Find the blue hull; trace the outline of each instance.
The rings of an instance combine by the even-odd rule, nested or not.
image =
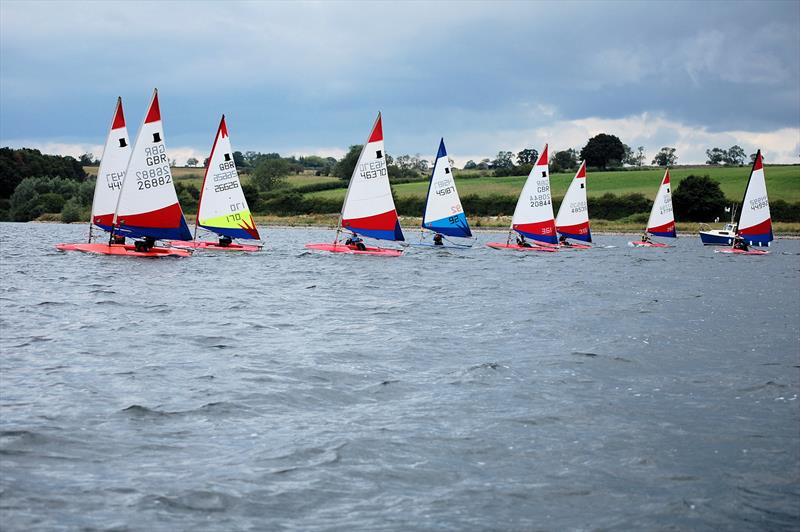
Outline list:
[[[704,232],[699,232],[701,240],[704,245],[715,245],[728,246],[732,245],[733,241],[733,236],[724,236],[716,235]]]

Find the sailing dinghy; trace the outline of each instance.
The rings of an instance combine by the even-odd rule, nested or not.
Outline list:
[[[661,237],[672,238],[676,238],[675,224],[670,191],[671,187],[669,169],[666,170],[652,208],[645,233]],[[649,238],[644,238],[637,241],[629,242],[629,245],[635,247],[659,247],[664,248],[673,246],[662,243],[650,241]]]
[[[110,233],[115,209],[129,159],[131,150],[123,110],[122,100],[119,96],[117,102],[105,144],[99,168],[93,197],[88,243],[67,244],[69,243],[56,244],[56,248],[62,251],[90,251],[82,248],[92,244],[94,226]]]
[[[233,152],[224,114],[221,119],[205,172],[199,200],[193,241],[170,241],[171,246],[186,248],[233,251],[260,251],[261,245],[245,245],[233,242],[232,239],[241,239],[260,240],[259,234],[245,198],[233,157]],[[219,242],[197,241],[198,226],[219,235]]]
[[[472,234],[459,197],[443,138],[441,138],[435,163],[431,174],[422,221],[422,239],[426,236],[425,229],[434,234],[433,242],[422,242],[411,244],[412,246],[442,248],[471,248],[472,244],[463,244],[451,241],[445,237],[471,238]]]
[[[496,249],[510,249],[521,251],[554,252],[558,251],[555,220],[553,214],[549,175],[548,145],[546,145],[529,175],[518,199],[512,219],[512,224],[506,243],[496,242],[488,242],[487,246]],[[517,237],[517,243],[511,244],[512,231],[516,231],[522,238]],[[527,237],[534,241],[526,246],[519,243]]]
[[[118,255],[148,257],[177,256],[191,256],[191,251],[172,248],[155,246],[155,240],[190,240],[191,235],[176,194],[166,151],[157,90],[154,90],[153,96],[131,152],[131,156],[127,166],[111,224],[111,237],[113,241],[115,235],[142,239],[131,245],[121,244],[86,244],[80,251],[110,255]]]
[[[557,231],[562,236],[559,240],[559,247],[567,249],[590,249],[589,245],[567,242],[568,238],[590,243],[592,242],[589,223],[586,186],[587,182],[586,175],[586,163],[583,161],[569,186],[560,206],[555,222]]]
[[[774,238],[772,228],[762,157],[759,148],[754,162],[748,182],[739,215],[737,238],[750,246],[769,246]],[[769,254],[767,250],[747,249],[740,249],[734,240],[734,245],[730,248],[714,250],[720,253],[752,255],[760,255]]]
[[[361,235],[379,240],[400,241],[404,240],[391,192],[385,153],[381,114],[379,113],[368,138],[362,150],[350,180],[341,213],[340,220],[333,243],[311,243],[304,245],[308,249],[331,252],[364,255],[399,256],[403,250],[366,246],[356,238],[356,243],[339,242],[339,238],[342,230],[350,230],[354,235]],[[353,242],[353,238],[347,240]]]

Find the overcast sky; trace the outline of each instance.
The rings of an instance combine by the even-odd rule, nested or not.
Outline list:
[[[90,150],[99,158],[117,96],[122,96],[131,136],[139,128],[151,90],[158,86],[167,147],[173,159],[206,158],[221,114],[226,113],[234,150],[342,156],[351,144],[363,143],[378,110],[383,112],[387,152],[418,154],[432,160],[442,135],[456,163],[550,143],[551,150],[583,147],[589,137],[601,132],[615,134],[632,147],[645,146],[649,160],[661,146],[676,146],[679,164],[704,163],[706,148],[739,145],[749,154],[762,147],[768,162],[800,163],[800,2],[385,2],[282,3],[278,2],[49,2],[0,0],[0,145],[37,147],[46,152],[77,155]]]

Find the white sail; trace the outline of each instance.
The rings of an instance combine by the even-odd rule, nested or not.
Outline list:
[[[530,173],[519,197],[512,220],[512,228],[519,233],[535,240],[556,245],[557,241],[555,222],[553,212],[549,175],[548,146],[546,145]]]
[[[738,227],[738,234],[753,245],[768,245],[773,239],[772,224],[761,152],[758,150],[744,196]]]
[[[223,114],[206,168],[197,215],[198,225],[222,235],[234,238],[255,239],[260,238],[243,192],[233,157],[233,152],[224,115]]]
[[[665,173],[654,202],[649,219],[647,227],[647,232],[656,236],[676,238],[675,226],[671,196],[671,190],[669,169],[666,169]]]
[[[126,236],[162,239],[189,240],[191,235],[183,215],[174,186],[165,145],[157,91],[155,90],[143,123],[135,141],[119,197],[114,219],[114,231]]]
[[[559,233],[570,238],[591,242],[591,235],[589,225],[587,194],[586,164],[583,160],[567,191],[560,206],[556,220],[556,226]]]
[[[370,135],[360,155],[349,184],[342,210],[342,226],[357,233],[370,237],[387,240],[404,240],[391,192],[386,161],[381,117],[379,113]]]
[[[94,192],[91,217],[93,224],[107,231],[111,230],[115,209],[124,179],[126,168],[130,158],[131,149],[123,111],[121,96],[117,102],[109,131],[106,140],[99,168]]]
[[[468,237],[472,236],[467,220],[462,207],[444,142],[442,137],[430,179],[428,193],[422,223],[422,227],[450,236],[461,237]]]

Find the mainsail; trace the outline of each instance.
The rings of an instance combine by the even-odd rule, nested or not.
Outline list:
[[[517,203],[512,220],[512,228],[519,233],[536,241],[553,244],[557,243],[556,227],[553,212],[549,177],[548,148],[546,144],[542,153],[530,172]]]
[[[753,245],[768,245],[773,239],[773,233],[762,158],[760,149],[758,149],[748,182],[740,211],[738,226],[738,234],[746,241]]]
[[[224,115],[223,114],[216,136],[205,172],[198,208],[197,221],[198,225],[221,235],[242,239],[259,239],[260,237],[243,192],[233,157],[233,153]]]
[[[153,96],[133,147],[131,157],[126,170],[113,220],[114,232],[129,237],[149,237],[160,239],[191,240],[192,236],[187,225],[177,197],[166,151],[158,98],[158,91],[154,90]]]
[[[91,220],[94,225],[106,231],[111,231],[115,210],[129,160],[131,151],[124,115],[121,96],[117,102],[98,171],[92,206]]]
[[[669,169],[666,169],[665,174],[662,181],[654,202],[648,222],[646,231],[655,236],[675,238],[676,234],[672,203],[670,189],[671,190]]]
[[[589,224],[586,184],[586,163],[583,161],[567,191],[560,206],[555,222],[558,232],[565,237],[588,242],[592,242]]]
[[[351,178],[342,209],[342,226],[356,233],[377,239],[403,241],[404,237],[399,222],[390,187],[383,137],[381,114],[379,113],[370,135],[362,150]]]
[[[442,137],[430,179],[429,186],[422,223],[422,227],[445,235],[457,237],[472,237],[471,232],[459,198],[444,142]]]

